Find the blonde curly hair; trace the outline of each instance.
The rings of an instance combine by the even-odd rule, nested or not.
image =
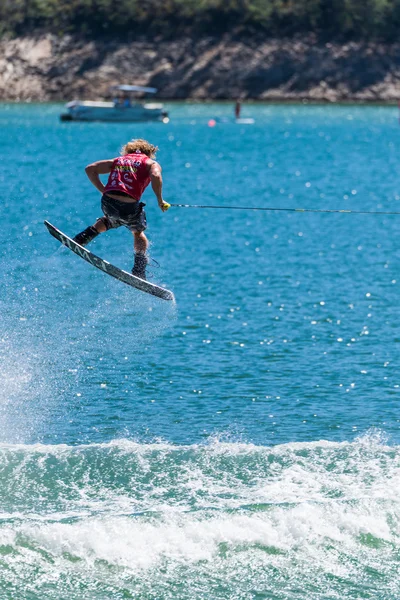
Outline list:
[[[134,139],[125,144],[121,149],[121,155],[132,154],[139,150],[144,154],[145,154],[150,158],[155,158],[155,155],[159,147],[153,145],[147,141],[143,139]]]

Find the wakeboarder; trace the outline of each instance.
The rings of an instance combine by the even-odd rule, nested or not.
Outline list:
[[[104,216],[98,218],[94,224],[75,236],[73,240],[81,246],[85,246],[101,233],[122,226],[127,227],[132,233],[134,237],[134,265],[132,269],[132,274],[142,279],[146,279],[146,268],[149,259],[147,253],[149,242],[144,232],[147,227],[146,215],[144,209],[145,204],[141,200],[143,192],[150,183],[160,208],[164,212],[171,206],[163,200],[161,166],[154,160],[158,148],[147,141],[142,139],[135,139],[122,146],[121,155],[113,159],[101,160],[88,165],[85,170],[89,179],[94,186],[102,195],[101,206]],[[103,184],[99,177],[104,174],[109,174],[107,184]]]

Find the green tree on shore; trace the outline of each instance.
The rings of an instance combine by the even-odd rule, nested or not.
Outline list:
[[[45,32],[60,34],[66,33],[96,37],[105,35],[114,37],[143,34],[158,34],[168,38],[184,34],[215,34],[233,30],[244,35],[260,31],[269,36],[290,36],[301,33],[314,33],[323,39],[359,39],[396,40],[400,27],[400,0],[162,0],[148,0],[144,2],[137,0],[0,0],[0,35],[17,36]]]

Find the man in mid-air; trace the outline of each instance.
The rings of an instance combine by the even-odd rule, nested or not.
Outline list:
[[[97,219],[95,223],[74,237],[74,241],[83,246],[92,241],[96,236],[105,231],[123,226],[127,227],[132,233],[134,237],[134,263],[132,274],[142,279],[146,279],[146,275],[148,240],[144,232],[147,226],[144,203],[140,201],[145,188],[151,183],[154,192],[161,210],[165,212],[171,206],[162,198],[162,178],[160,165],[154,160],[157,147],[142,139],[134,139],[121,148],[121,156],[113,159],[97,161],[87,166],[85,170],[90,181],[102,195],[101,206],[104,216]],[[99,177],[103,174],[109,174],[107,184],[103,185]]]

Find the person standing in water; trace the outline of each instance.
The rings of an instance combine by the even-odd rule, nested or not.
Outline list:
[[[144,209],[145,204],[140,201],[144,191],[150,182],[160,208],[164,212],[171,206],[162,198],[162,182],[161,167],[154,159],[158,148],[147,141],[142,139],[135,139],[122,146],[121,155],[113,159],[97,161],[87,166],[85,170],[90,181],[102,195],[101,206],[104,216],[97,219],[95,223],[78,234],[73,238],[76,243],[85,246],[101,233],[122,226],[127,227],[132,233],[134,237],[134,263],[132,274],[142,279],[146,279],[148,240],[144,232],[147,227],[146,215]],[[106,186],[101,182],[100,177],[104,174],[109,174]]]
[[[241,110],[241,104],[240,100],[237,100],[235,104],[235,118],[238,119],[240,118]]]

